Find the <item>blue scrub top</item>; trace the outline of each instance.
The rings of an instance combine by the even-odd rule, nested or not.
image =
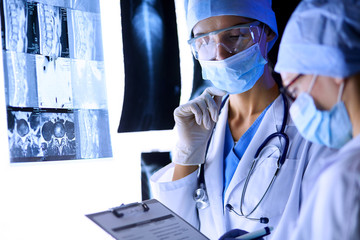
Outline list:
[[[246,150],[248,146],[255,134],[265,114],[269,108],[272,104],[271,102],[266,108],[254,122],[251,126],[243,135],[235,145],[229,126],[227,121],[226,128],[224,146],[224,174],[223,198],[233,176],[239,162]]]

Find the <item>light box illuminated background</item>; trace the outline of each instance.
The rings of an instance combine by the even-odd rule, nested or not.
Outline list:
[[[119,0],[39,0],[30,2],[33,7],[36,2],[55,7],[59,14],[52,25],[66,33],[64,14],[64,9],[69,9],[66,13],[68,35],[60,34],[53,37],[53,41],[61,43],[62,48],[50,41],[41,48],[32,42],[31,54],[25,51],[25,42],[15,46],[17,54],[7,52],[0,56],[0,148],[2,155],[0,162],[0,239],[8,240],[89,239],[113,239],[84,215],[103,210],[117,205],[141,200],[141,157],[152,159],[148,153],[158,152],[159,154],[170,151],[174,143],[172,131],[168,129],[171,124],[160,130],[145,124],[135,132],[125,131],[118,133],[120,120],[123,116],[124,99],[127,105],[136,100],[136,95],[125,97],[125,66],[124,61],[121,11]],[[194,71],[194,63],[187,43],[188,37],[182,0],[176,0],[175,3],[180,71],[181,82],[180,87],[180,104],[187,101],[203,82],[193,82],[194,76],[199,78],[199,72]],[[63,139],[64,144],[61,149],[66,155],[52,155],[52,161],[41,161],[42,157],[33,152],[29,163],[15,160],[30,160],[12,155],[17,151],[10,152],[10,142],[36,135],[40,133],[38,146],[50,143],[51,139],[57,139],[60,145]],[[5,95],[6,74],[25,74],[25,72],[9,71],[2,66],[10,64],[15,66],[12,61],[17,58],[22,59],[18,64],[26,65],[26,82],[16,82],[22,86],[6,83],[9,92]],[[99,47],[95,52],[86,50],[86,44],[76,48],[71,45],[76,43],[76,35],[82,32],[73,30],[82,24],[89,25],[89,29],[83,33],[90,43]],[[14,131],[19,136],[9,136],[9,131],[6,105],[20,108],[7,109],[12,113]],[[138,7],[142,5],[143,13],[151,13],[151,5],[161,1],[136,1]],[[40,108],[41,103],[45,111],[32,115],[33,108]],[[56,61],[44,57],[51,54],[60,54]],[[85,22],[72,22],[78,13]],[[70,142],[76,140],[75,153],[71,151]],[[16,21],[23,22],[25,15],[16,15]],[[76,109],[84,109],[84,114],[76,116]],[[52,83],[38,79],[47,79],[51,76]],[[40,34],[40,41],[48,36]],[[58,76],[55,72],[62,72],[62,79]],[[87,130],[97,128],[98,133]],[[15,120],[24,119],[16,125]],[[101,109],[108,114],[98,113]],[[155,90],[151,95],[157,98]],[[20,4],[25,1],[13,0]],[[44,21],[41,13],[39,21]],[[167,98],[159,98],[163,103]],[[277,14],[278,18],[287,15]],[[153,99],[146,105],[157,101]],[[10,1],[3,0],[1,5]],[[17,162],[11,164],[11,158]],[[143,118],[138,111],[138,118]],[[293,8],[287,8],[283,13]],[[67,14],[73,11],[77,14]],[[102,55],[99,51],[102,45]],[[20,36],[25,37],[25,32]],[[67,48],[66,38],[69,44]]]
[[[123,107],[125,84],[120,1],[114,0],[101,0],[99,14],[102,34],[96,31],[97,40],[101,35],[103,54],[103,64],[99,59],[99,53],[86,52],[83,48],[73,48],[86,59],[71,58],[75,52],[70,51],[75,36],[68,36],[69,46],[68,56],[66,52],[66,43],[62,37],[62,56],[55,60],[44,57],[50,52],[59,53],[59,48],[51,46],[51,42],[43,49],[35,49],[35,51],[49,51],[44,55],[38,53],[26,54],[23,45],[16,55],[23,57],[32,64],[27,64],[25,88],[21,87],[5,95],[5,74],[9,73],[3,66],[14,59],[0,57],[0,113],[0,145],[2,156],[0,163],[0,239],[12,240],[25,239],[112,239],[105,232],[84,216],[87,214],[123,204],[141,200],[141,153],[164,152],[170,151],[173,145],[172,130],[154,130],[118,133],[118,129]],[[79,122],[75,113],[67,109],[99,109],[106,110],[108,115],[108,131],[105,124],[97,125],[106,137],[109,131],[110,139],[102,138],[88,130],[83,141],[100,141],[98,146],[105,147],[103,153],[107,156],[91,155],[100,152],[92,146],[79,142],[80,146],[88,146],[62,157],[51,159],[56,161],[41,161],[42,156],[36,155],[34,151],[30,162],[11,162],[11,154],[8,133],[7,106],[14,105],[26,111],[12,111],[16,118],[21,119],[17,139],[40,134],[39,145],[53,138],[69,142],[81,138],[82,132],[76,133],[76,120],[78,128],[86,128],[90,117],[101,117],[91,112]],[[182,8],[182,1],[175,1],[176,7],[180,6],[176,11],[180,51],[180,77],[188,79],[181,84],[180,104],[190,99],[192,84],[192,56],[186,43],[187,37],[184,21],[184,12]],[[66,1],[45,0],[36,2],[78,11],[87,13],[86,7],[94,6],[94,1],[82,0]],[[56,86],[50,91],[46,89],[53,84],[45,81],[38,83],[36,73],[43,79],[47,75],[53,76]],[[38,107],[41,102],[45,110],[57,109],[57,112],[44,111],[38,116],[32,115],[33,108]],[[61,80],[54,71],[63,72]],[[91,8],[90,15],[99,10]],[[13,156],[13,160],[30,160],[18,158]],[[109,150],[109,140],[111,144],[111,158]],[[7,85],[9,90],[17,87]],[[78,70],[68,69],[69,65]],[[95,56],[95,61],[88,59]],[[68,60],[75,60],[71,65]],[[87,79],[94,79],[91,84]],[[17,93],[16,97],[8,95]],[[99,27],[98,21],[94,30]],[[79,152],[85,153],[82,158]],[[14,131],[18,131],[14,123]],[[67,152],[64,147],[60,151]]]

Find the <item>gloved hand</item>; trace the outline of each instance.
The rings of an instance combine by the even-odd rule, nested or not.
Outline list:
[[[233,229],[227,232],[218,239],[221,240],[235,240],[237,236],[238,237],[241,236],[247,233],[246,231],[238,229]],[[263,238],[261,237],[257,238],[254,238],[254,240],[263,240]]]
[[[182,165],[198,165],[205,162],[205,153],[208,141],[211,135],[211,133],[218,119],[219,111],[221,104],[222,97],[227,93],[214,87],[209,87],[198,97],[175,109],[174,113],[175,123],[175,130],[177,134],[177,140],[175,148],[173,151],[172,161],[177,164]]]

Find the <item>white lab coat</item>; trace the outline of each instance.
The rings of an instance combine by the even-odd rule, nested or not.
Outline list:
[[[316,181],[315,177],[311,182],[316,183],[311,192],[309,197],[303,205],[297,225],[293,232],[291,240],[313,240],[317,239],[336,240],[356,240],[360,239],[360,134],[344,146],[338,153],[333,155],[329,160],[334,163],[323,169],[323,171]]]
[[[193,198],[194,191],[198,188],[196,171],[182,179],[175,181],[171,181],[174,168],[173,164],[169,164],[154,174],[150,180],[153,193],[155,197],[181,216],[211,239],[218,239],[221,235],[230,230],[236,228],[248,231],[257,230],[267,225],[246,219],[226,210],[225,205],[229,203],[239,212],[241,195],[246,177],[256,151],[267,136],[279,130],[281,126],[284,113],[282,96],[279,96],[266,113],[257,131],[239,163],[226,192],[223,203],[223,155],[225,128],[228,114],[228,101],[225,103],[214,131],[206,158],[205,171],[205,180],[210,206],[197,212]],[[301,194],[301,183],[309,162],[324,154],[329,154],[330,150],[304,140],[300,135],[289,117],[287,126],[285,130],[290,140],[290,144],[286,160],[275,182],[259,206],[251,216],[256,217],[266,217],[270,220],[268,225],[274,227],[274,232],[281,231],[278,235],[279,240],[287,239],[287,224],[295,222],[299,213]],[[265,191],[276,169],[277,157],[276,153],[266,158],[260,159],[248,185],[243,208],[245,213],[251,211]],[[268,144],[274,144],[282,149],[279,139],[275,138]],[[277,229],[279,223],[285,227]]]

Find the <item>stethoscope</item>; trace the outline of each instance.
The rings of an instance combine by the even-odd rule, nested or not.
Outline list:
[[[251,166],[246,178],[243,190],[242,191],[240,203],[240,214],[229,204],[226,205],[226,209],[240,216],[250,220],[260,221],[262,223],[268,223],[269,221],[268,217],[255,218],[249,217],[258,207],[271,187],[275,180],[281,168],[285,161],[289,145],[289,139],[285,131],[286,124],[287,122],[289,109],[288,105],[288,101],[285,95],[281,93],[283,100],[284,110],[284,114],[282,123],[280,131],[274,133],[268,136],[262,143],[257,150],[254,156],[254,159]],[[242,208],[247,188],[250,178],[259,158],[260,153],[267,147],[269,142],[276,137],[284,139],[284,142],[282,150],[279,155],[277,163],[277,168],[272,179],[269,184],[265,192],[259,201],[252,210],[248,213],[244,213],[243,208]],[[206,190],[204,172],[204,164],[201,164],[200,169],[198,175],[198,188],[194,192],[193,197],[196,203],[197,209],[203,209],[209,206],[209,201]],[[221,105],[220,112],[228,97],[228,95],[223,101]],[[211,139],[210,135],[210,139],[207,144],[206,155],[208,150]]]

